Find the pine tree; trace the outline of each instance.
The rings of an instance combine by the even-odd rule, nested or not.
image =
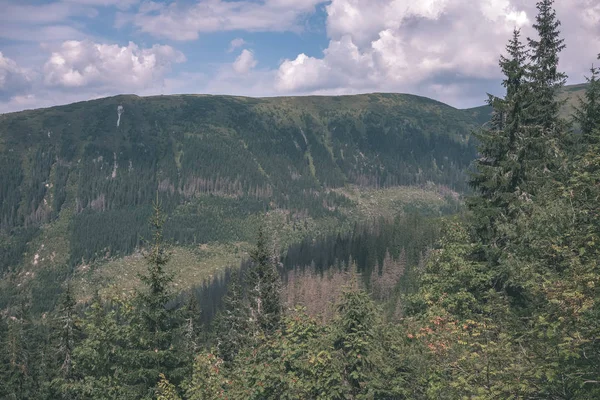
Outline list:
[[[168,374],[168,379],[175,384],[179,383],[183,377],[183,361],[186,357],[182,350],[176,334],[180,330],[181,322],[180,310],[170,304],[174,299],[174,294],[170,287],[174,277],[166,268],[171,257],[163,236],[163,226],[165,221],[160,204],[157,199],[153,206],[153,214],[150,220],[152,236],[145,258],[147,265],[146,274],[139,276],[143,286],[137,291],[134,301],[136,316],[132,322],[132,343],[127,350],[128,355],[127,360],[132,365],[126,366],[128,385],[137,388],[142,396],[152,395],[156,389],[160,373]]]
[[[222,360],[212,353],[202,352],[194,359],[192,378],[185,383],[186,389],[186,398],[190,400],[207,400],[233,398],[224,395],[223,387],[226,385],[226,380],[223,375]]]
[[[556,96],[557,92],[566,82],[566,74],[558,70],[559,54],[565,47],[564,39],[560,38],[560,22],[553,7],[554,0],[541,0],[537,4],[538,13],[536,17],[536,22],[532,25],[540,37],[536,40],[528,37],[529,46],[531,50],[530,55],[531,62],[528,73],[532,89],[531,94],[536,98],[531,104],[528,113],[531,123],[542,127],[544,131],[551,131],[556,129],[559,122],[558,113],[560,109],[561,103]]]
[[[76,323],[75,307],[76,303],[72,293],[71,285],[68,283],[58,310],[59,314],[58,321],[60,329],[59,334],[59,343],[58,352],[62,361],[61,366],[61,374],[64,379],[68,381],[73,377],[72,371],[73,357],[73,351],[75,347],[79,328]]]
[[[3,313],[0,313],[0,377],[8,377],[10,369],[9,359],[8,335],[9,329],[7,316]],[[9,385],[6,379],[0,379],[0,398],[8,398],[9,394]]]
[[[264,334],[268,334],[272,333],[279,328],[283,311],[281,296],[281,281],[278,270],[271,253],[268,248],[267,238],[262,225],[259,229],[256,247],[250,253],[252,264],[248,271],[247,281],[250,310],[251,316],[256,325],[257,329]]]
[[[371,374],[376,357],[375,350],[375,329],[378,323],[379,311],[367,293],[362,290],[348,288],[342,295],[342,300],[338,306],[339,315],[335,322],[336,329],[334,333],[334,348],[340,352],[343,365],[342,375],[349,392],[344,398],[354,399],[359,398],[368,398],[367,393],[373,388],[368,384],[372,377]]]
[[[573,225],[581,232],[573,237],[579,237],[579,247],[593,258],[595,253],[596,243],[600,243],[600,214],[597,210],[600,194],[599,186],[600,180],[600,81],[598,78],[599,69],[592,67],[592,74],[588,79],[588,85],[586,89],[585,98],[580,100],[580,104],[575,113],[575,120],[580,124],[582,132],[582,147],[574,157],[571,174],[568,183],[565,187],[566,194],[571,200],[572,207],[576,207],[579,213],[577,220]]]
[[[73,371],[74,351],[78,341],[80,331],[76,318],[75,307],[76,303],[72,293],[71,285],[67,281],[67,286],[58,307],[58,313],[56,322],[58,334],[58,359],[60,366],[59,373],[56,379],[53,380],[53,385],[58,386],[57,390],[61,393],[63,399],[67,399],[74,398],[73,383],[75,377]]]
[[[139,308],[145,328],[150,335],[150,346],[154,345],[158,348],[164,346],[165,337],[164,336],[170,325],[171,320],[170,313],[165,306],[175,297],[169,288],[175,276],[165,269],[171,257],[163,238],[163,227],[165,220],[158,200],[153,207],[154,211],[150,221],[152,232],[152,240],[149,251],[145,255],[147,266],[146,274],[139,276],[144,288],[136,292]]]
[[[6,346],[8,362],[7,374],[2,379],[7,389],[8,394],[8,398],[22,399],[34,397],[36,384],[35,380],[34,349],[34,343],[32,343],[32,332],[33,326],[29,304],[29,299],[23,298],[20,302],[16,309],[15,315],[10,316],[8,320],[8,329],[6,339]]]
[[[588,84],[585,93],[584,99],[579,99],[579,105],[575,110],[573,118],[575,122],[579,124],[581,130],[583,145],[588,145],[595,142],[597,138],[595,134],[600,127],[600,81],[599,79],[600,69],[596,67],[592,66],[590,70],[591,74],[590,76],[586,78]]]
[[[223,307],[216,319],[215,323],[217,338],[217,350],[220,358],[227,362],[233,361],[238,352],[250,342],[250,338],[249,309],[243,298],[242,288],[239,281],[239,273],[235,272],[231,278],[226,295],[223,302]]]
[[[161,373],[159,376],[160,378],[158,385],[156,400],[181,400],[174,385],[169,382],[166,378],[164,374]]]
[[[479,149],[479,157],[475,162],[476,170],[471,177],[470,184],[477,191],[477,195],[469,198],[469,206],[474,211],[476,228],[481,238],[488,244],[497,240],[496,224],[500,220],[510,220],[511,209],[518,195],[518,190],[524,179],[518,152],[525,103],[526,87],[525,82],[527,53],[520,39],[520,30],[514,30],[513,35],[506,48],[507,56],[501,56],[499,63],[504,77],[502,84],[506,89],[506,95],[503,99],[488,94],[488,103],[493,109],[492,119],[486,128],[477,133],[480,144]]]
[[[528,37],[530,62],[528,68],[528,98],[524,121],[526,128],[521,139],[520,158],[527,182],[526,197],[534,196],[540,187],[551,182],[551,179],[561,179],[557,176],[564,165],[566,146],[566,124],[558,115],[563,102],[558,99],[557,95],[559,90],[564,86],[567,76],[558,70],[559,54],[565,47],[564,41],[560,36],[560,23],[553,8],[554,0],[542,0],[537,3],[538,14],[533,26],[540,37],[536,40]]]
[[[184,308],[184,323],[182,327],[184,346],[184,353],[191,357],[196,353],[200,346],[201,312],[198,300],[193,292],[188,295],[188,299]]]
[[[81,398],[107,399],[114,398],[127,398],[133,395],[130,389],[126,385],[126,370],[129,366],[130,358],[127,349],[130,345],[129,337],[132,308],[130,304],[122,302],[113,302],[109,308],[102,300],[96,291],[89,308],[80,324],[83,338],[73,351],[73,373],[76,379],[73,390]]]

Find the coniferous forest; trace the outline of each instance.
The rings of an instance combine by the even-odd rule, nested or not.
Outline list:
[[[8,151],[0,159],[3,166],[1,224],[11,230],[4,238],[0,261],[9,264],[23,252],[19,245],[35,235],[36,219],[52,218],[69,194],[57,189],[53,196],[56,207],[43,208],[44,191],[37,190],[50,174],[65,187],[77,188],[78,210],[74,210],[72,253],[54,290],[58,302],[49,310],[32,309],[34,290],[15,295],[0,316],[0,399],[23,399],[599,399],[600,390],[600,70],[591,66],[585,91],[572,117],[565,119],[559,95],[567,78],[557,65],[565,44],[552,0],[540,0],[534,26],[538,36],[526,38],[516,29],[499,59],[505,93],[500,97],[489,95],[491,119],[473,132],[478,153],[469,170],[459,168],[459,155],[449,157],[445,168],[434,167],[437,149],[418,158],[411,168],[456,188],[467,187],[465,205],[434,214],[407,207],[395,217],[356,222],[349,230],[307,237],[285,246],[261,218],[243,234],[252,236],[253,245],[245,261],[187,291],[174,285],[172,248],[175,242],[195,242],[195,235],[229,235],[205,226],[219,224],[218,215],[204,221],[201,213],[177,213],[179,199],[159,195],[152,182],[159,181],[159,191],[184,197],[198,190],[242,198],[243,204],[208,198],[212,210],[224,206],[223,219],[268,210],[268,199],[290,206],[313,197],[310,213],[337,213],[329,204],[342,204],[345,200],[322,186],[321,197],[309,194],[315,180],[333,187],[351,176],[384,186],[400,175],[346,168],[342,156],[336,168],[316,167],[306,155],[305,184],[292,184],[274,174],[280,159],[256,169],[256,176],[245,181],[233,179],[246,173],[229,164],[220,181],[192,177],[196,162],[184,168],[190,179],[176,175],[177,165],[158,167],[147,152],[132,152],[140,163],[148,162],[147,181],[97,180],[91,175],[109,173],[119,164],[110,151],[99,159],[91,140],[86,148],[95,158],[74,177],[68,166],[56,164],[56,153],[31,153],[32,173],[24,174]],[[111,246],[93,247],[100,236],[124,252],[140,246],[146,266],[133,293],[109,298],[97,292],[89,299],[78,299],[72,285],[73,266]],[[101,224],[93,219],[112,218],[104,227],[119,227],[122,237],[95,231]],[[205,152],[204,159],[217,155],[187,137],[190,152]],[[470,144],[450,139],[447,151],[469,149]],[[155,179],[157,171],[173,171],[172,178]],[[393,184],[415,184],[408,175]],[[61,154],[76,152],[64,141]],[[107,196],[94,197],[100,183]],[[107,171],[93,168],[108,160]],[[232,141],[230,151],[245,144]],[[30,214],[19,205],[32,205]],[[155,147],[170,150],[170,143]],[[138,226],[147,223],[141,236]],[[16,190],[23,183],[29,190]]]

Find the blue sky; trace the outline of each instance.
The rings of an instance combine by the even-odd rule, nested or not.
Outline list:
[[[536,35],[531,28],[536,12],[533,0],[333,0],[200,0],[168,1],[127,0],[0,0],[0,113],[67,103],[123,93],[145,95],[179,93],[203,93],[263,96],[381,92],[414,93],[434,98],[458,107],[481,105],[489,92],[501,94],[497,61],[514,27],[522,28],[524,37]],[[596,0],[558,0],[556,6],[567,48],[561,56],[561,68],[569,74],[569,83],[580,83],[600,49],[600,2]]]

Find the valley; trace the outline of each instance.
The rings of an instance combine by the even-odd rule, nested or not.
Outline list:
[[[73,272],[82,297],[87,299],[97,284],[118,292],[135,286],[140,247],[147,234],[147,218],[157,194],[168,216],[164,230],[178,257],[177,272],[183,289],[199,283],[221,269],[241,262],[263,214],[276,233],[281,249],[308,236],[315,238],[334,232],[346,232],[356,223],[364,223],[382,217],[390,218],[410,208],[437,216],[458,210],[460,193],[466,190],[466,170],[476,151],[470,133],[479,123],[467,113],[426,98],[407,95],[370,94],[353,96],[255,99],[220,96],[166,96],[146,98],[123,96],[0,116],[0,162],[5,172],[0,178],[3,198],[0,220],[0,248],[4,249],[0,270],[11,279],[3,279],[3,304],[21,288],[14,281],[37,288],[40,311],[51,308],[62,279]]]

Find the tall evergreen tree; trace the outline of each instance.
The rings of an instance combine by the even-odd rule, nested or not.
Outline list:
[[[588,84],[586,90],[584,98],[579,100],[579,105],[576,107],[573,118],[575,122],[579,124],[581,131],[584,145],[594,143],[597,138],[595,134],[600,127],[600,68],[592,66],[590,70],[591,75],[586,78]],[[600,54],[598,58],[600,59]]]
[[[348,392],[344,397],[350,399],[371,398],[373,388],[369,383],[373,378],[371,374],[376,357],[375,350],[375,331],[380,313],[373,301],[364,290],[348,289],[342,294],[342,300],[338,306],[339,317],[337,318],[333,344],[334,348],[340,352],[343,365],[343,376]]]
[[[248,271],[247,281],[250,310],[252,319],[259,331],[265,334],[270,334],[279,328],[283,311],[281,296],[281,279],[269,248],[266,235],[264,231],[264,227],[261,225],[258,232],[257,242],[255,248],[250,251],[250,256],[252,264]]]
[[[226,295],[223,302],[223,307],[216,319],[215,323],[217,338],[217,348],[220,358],[227,362],[233,361],[238,352],[250,342],[250,329],[249,318],[250,318],[248,306],[244,301],[242,290],[239,278],[239,273],[235,272],[228,286]]]
[[[109,306],[101,300],[99,294],[95,293],[90,306],[80,324],[83,338],[73,353],[73,370],[76,380],[74,386],[74,392],[81,398],[107,399],[132,397],[132,392],[125,384],[128,377],[124,366],[130,367],[128,359],[130,355],[126,348],[130,345],[129,337],[132,308],[128,303],[115,302]]]
[[[76,303],[72,293],[71,285],[68,283],[58,310],[58,321],[60,330],[59,333],[59,345],[58,350],[61,362],[61,375],[66,381],[72,378],[73,351],[75,347],[79,328],[76,323],[76,318],[75,307]]]
[[[557,178],[560,168],[564,166],[565,154],[567,145],[566,136],[567,131],[565,122],[558,116],[562,103],[557,96],[559,90],[564,86],[567,76],[558,70],[559,54],[565,47],[564,40],[560,36],[560,22],[553,7],[554,0],[542,0],[537,3],[538,14],[533,26],[538,35],[537,39],[528,38],[530,62],[528,68],[528,100],[525,115],[525,123],[526,127],[521,140],[520,157],[527,179],[527,188],[525,188],[525,198],[536,194],[537,189],[549,182],[549,178]]]
[[[177,336],[181,326],[181,318],[180,311],[170,303],[175,299],[170,286],[174,278],[173,274],[166,268],[171,256],[163,236],[163,227],[165,220],[158,198],[153,207],[153,214],[150,220],[152,236],[145,258],[147,265],[146,273],[140,276],[142,286],[136,293],[134,304],[136,315],[132,324],[132,343],[128,349],[130,366],[126,367],[128,371],[128,384],[138,388],[142,396],[153,396],[161,372],[167,374],[170,382],[179,383],[183,377],[182,362],[185,358],[181,351],[180,345]]]
[[[498,239],[496,228],[497,221],[510,219],[512,205],[518,196],[518,189],[524,177],[518,154],[519,138],[521,133],[525,95],[526,61],[527,53],[520,39],[520,30],[514,30],[513,36],[506,47],[507,56],[501,56],[499,63],[504,77],[502,84],[507,89],[504,99],[488,94],[488,103],[493,109],[492,118],[487,127],[476,133],[480,143],[479,156],[475,163],[476,170],[472,175],[470,185],[477,190],[477,195],[469,198],[469,205],[475,214],[476,229],[485,243],[490,244]]]
[[[561,104],[556,95],[558,90],[565,84],[567,76],[558,70],[559,54],[565,47],[564,40],[560,36],[560,22],[553,7],[554,0],[541,0],[537,4],[538,13],[533,27],[537,32],[539,39],[527,38],[531,50],[530,55],[531,63],[529,67],[529,77],[532,88],[531,94],[536,98],[532,102],[528,111],[528,115],[532,123],[542,127],[544,131],[555,131],[559,122],[558,114]]]
[[[53,382],[64,399],[69,399],[74,398],[73,386],[74,376],[73,368],[74,356],[74,351],[78,341],[79,333],[79,327],[76,318],[76,313],[75,308],[76,302],[73,296],[72,289],[69,281],[58,307],[58,313],[56,321],[58,336],[58,362],[60,368],[58,376]]]
[[[185,354],[192,358],[200,346],[201,312],[198,300],[192,291],[189,295],[183,311],[184,315],[184,322],[182,326],[183,347]]]
[[[21,399],[32,398],[35,396],[36,382],[34,356],[34,345],[32,337],[33,324],[28,299],[23,298],[17,307],[15,314],[9,317],[8,322],[8,329],[6,339],[6,346],[8,362],[7,374],[2,379],[6,387],[8,394],[8,398]]]
[[[9,359],[8,334],[9,329],[8,324],[7,317],[4,313],[0,313],[0,377],[8,377],[10,369]],[[8,382],[4,379],[0,379],[0,398],[8,398],[9,392]]]

